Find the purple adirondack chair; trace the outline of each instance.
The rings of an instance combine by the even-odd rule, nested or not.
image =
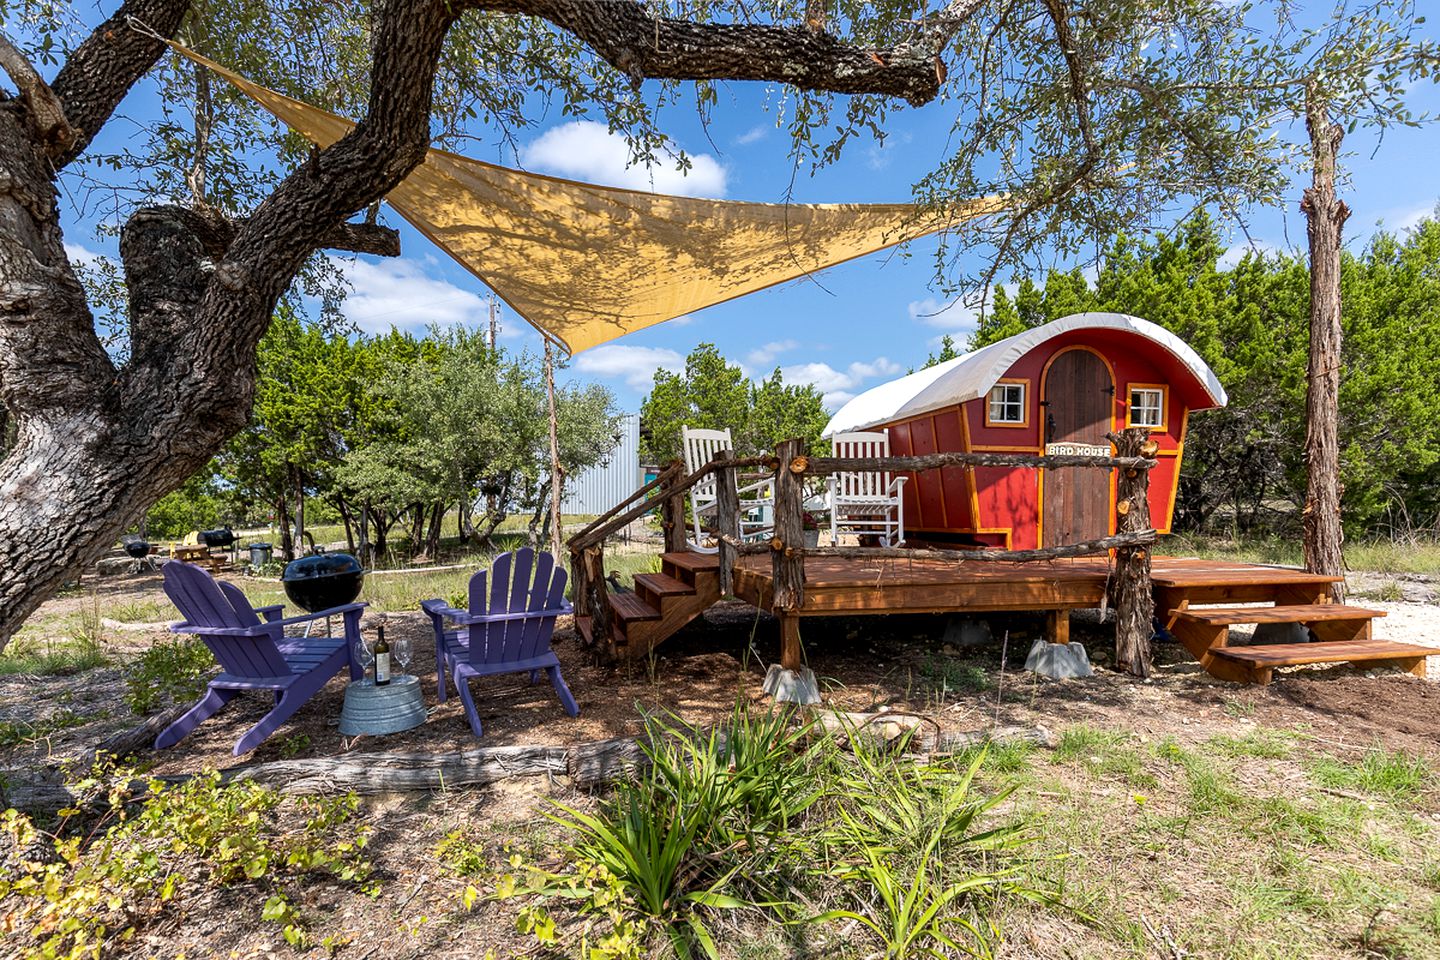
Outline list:
[[[537,681],[540,670],[546,671],[567,714],[578,717],[579,709],[563,678],[559,662],[550,645],[557,616],[571,611],[571,605],[564,599],[567,571],[555,564],[553,555],[528,548],[497,556],[490,571],[477,572],[469,581],[469,611],[459,610],[438,599],[424,601],[421,606],[431,618],[435,631],[438,696],[441,703],[447,699],[446,669],[450,671],[475,736],[482,736],[482,726],[467,682],[474,677],[529,671],[532,683]],[[462,629],[446,630],[446,618],[455,622]]]
[[[354,656],[363,603],[353,603],[311,614],[281,619],[282,605],[252,608],[241,590],[232,584],[216,580],[205,570],[189,563],[170,561],[163,566],[164,590],[186,620],[171,626],[172,632],[199,635],[224,670],[210,682],[205,696],[157,737],[154,748],[162,749],[176,744],[243,690],[268,690],[274,693],[275,707],[239,739],[233,751],[236,757],[254,749],[326,684],[336,673],[348,666],[351,680],[361,679],[362,671]],[[343,616],[344,637],[285,638],[284,627],[330,616]]]

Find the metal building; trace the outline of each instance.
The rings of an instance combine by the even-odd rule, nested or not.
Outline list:
[[[563,513],[592,515],[602,513],[631,494],[644,483],[639,458],[639,414],[628,414],[623,417],[619,426],[620,435],[616,446],[597,464],[575,477],[567,478],[561,508]]]

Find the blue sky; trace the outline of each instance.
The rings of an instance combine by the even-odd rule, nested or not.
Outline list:
[[[693,345],[708,340],[757,378],[780,366],[788,380],[815,383],[832,409],[853,395],[921,363],[945,332],[962,341],[974,323],[972,312],[959,307],[936,314],[946,303],[933,292],[933,240],[912,244],[909,257],[882,253],[622,338],[576,356],[562,377],[598,380],[613,388],[623,409],[636,410],[658,365],[676,370]],[[796,174],[786,134],[775,126],[781,91],[760,85],[729,84],[706,127],[692,111],[671,107],[662,116],[665,130],[693,159],[688,177],[668,168],[627,168],[625,143],[591,121],[557,117],[523,133],[517,155],[478,145],[471,155],[569,178],[663,192],[755,201],[781,201],[793,184],[793,199],[800,202],[906,201],[912,184],[942,158],[955,112],[945,101],[892,111],[884,149],[870,142],[854,141],[841,161],[813,176],[802,166]],[[343,309],[360,329],[376,333],[394,325],[418,331],[434,323],[487,323],[487,291],[481,283],[391,213],[383,218],[401,230],[403,257],[391,260],[362,258],[345,267],[354,289]],[[1401,231],[1432,211],[1440,194],[1440,129],[1391,129],[1375,157],[1375,136],[1360,130],[1346,141],[1350,179],[1342,194],[1355,211],[1346,232],[1352,247],[1364,244],[1378,222]],[[1250,233],[1263,246],[1292,247],[1305,239],[1298,181],[1288,193],[1285,208],[1255,212]],[[76,256],[115,247],[89,223],[71,216],[66,225],[67,240]],[[539,349],[539,337],[504,305],[500,307],[506,345]],[[1433,86],[1415,91],[1415,110],[1440,112],[1440,92]],[[143,89],[125,107],[132,116],[144,116]],[[1237,234],[1235,256],[1245,241]]]

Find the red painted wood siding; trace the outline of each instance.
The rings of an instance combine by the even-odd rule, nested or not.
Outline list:
[[[1112,426],[1124,429],[1130,384],[1162,385],[1166,387],[1165,429],[1151,433],[1161,447],[1160,462],[1151,474],[1150,497],[1152,517],[1159,530],[1170,529],[1187,411],[1191,406],[1209,406],[1203,387],[1183,365],[1156,343],[1123,330],[1094,329],[1071,331],[1039,346],[1018,360],[1003,376],[1027,381],[1028,423],[1022,427],[985,426],[986,398],[982,398],[887,426],[894,455],[922,454],[939,451],[985,451],[1040,452],[1044,418],[1040,404],[1045,369],[1052,357],[1070,347],[1085,346],[1097,351],[1109,365],[1116,387]],[[980,468],[970,472],[949,468],[913,476],[905,486],[906,530],[969,534],[984,542],[1019,550],[1039,546],[1040,471],[1023,468]]]

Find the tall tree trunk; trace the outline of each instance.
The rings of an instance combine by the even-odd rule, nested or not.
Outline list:
[[[386,508],[373,508],[367,505],[366,510],[374,530],[373,542],[371,548],[373,557],[383,557],[387,550],[388,535],[395,519]]]
[[[1303,514],[1305,568],[1312,572],[1343,577],[1340,462],[1338,430],[1338,401],[1342,339],[1341,314],[1341,263],[1342,229],[1351,211],[1335,192],[1337,154],[1344,135],[1344,128],[1328,119],[1328,106],[1310,85],[1306,95],[1306,125],[1312,153],[1312,183],[1305,193],[1300,207],[1306,218],[1310,263],[1310,327],[1306,440],[1307,491]],[[1335,600],[1344,601],[1343,579],[1331,588]]]
[[[358,541],[357,545],[358,555],[362,565],[367,568],[373,566],[374,559],[371,553],[371,547],[369,533],[370,521],[368,504],[362,504],[358,512]]]
[[[558,434],[558,418],[555,385],[552,342],[547,338],[545,342],[545,369],[547,385],[548,423],[551,473],[549,529],[550,551],[556,558],[564,557],[562,545],[561,501],[563,497],[563,486],[564,474],[560,460]]]
[[[288,501],[283,492],[274,503],[276,523],[280,530],[280,556],[287,563],[295,559],[295,543],[291,526]]]
[[[303,548],[306,533],[305,512],[305,493],[302,479],[298,471],[294,471],[293,478],[295,497],[295,509],[294,522],[295,532],[294,537],[297,547]]]
[[[430,518],[426,535],[425,548],[426,554],[433,559],[438,557],[444,516],[447,504],[442,501],[433,505],[431,509]]]
[[[542,521],[548,514],[550,487],[550,481],[547,477],[540,485],[537,491],[534,511],[527,525],[528,544],[533,548],[540,549],[545,536],[541,527]]]
[[[344,497],[336,496],[334,502],[341,515],[346,537],[347,551],[353,554],[356,552],[356,541],[351,513]]]

